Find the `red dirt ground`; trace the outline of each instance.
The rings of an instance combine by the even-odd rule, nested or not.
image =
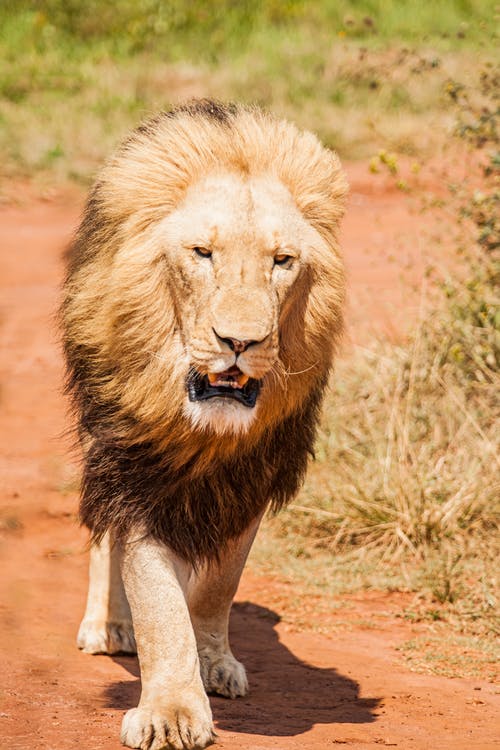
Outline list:
[[[0,376],[2,486],[0,501],[0,621],[2,650],[0,728],[3,747],[24,750],[118,750],[121,716],[139,697],[138,661],[130,657],[91,657],[76,650],[75,637],[86,594],[86,535],[76,524],[77,497],[70,485],[74,472],[62,434],[67,424],[61,390],[61,364],[53,321],[61,275],[61,252],[77,222],[83,196],[73,193],[43,201],[27,198],[0,209],[1,294],[0,333],[3,342]],[[295,632],[280,622],[275,602],[293,596],[293,585],[244,573],[232,619],[234,653],[246,663],[251,685],[250,697],[233,701],[211,698],[221,750],[323,749],[343,745],[358,750],[387,746],[413,750],[489,750],[498,747],[494,727],[498,696],[492,684],[483,680],[451,679],[415,674],[403,664],[396,647],[412,636],[412,625],[395,616],[403,595],[370,593],[352,598],[345,612],[337,606],[321,620],[323,635],[313,632]],[[384,177],[371,178],[361,167],[349,168],[353,189],[343,236],[351,289],[351,340],[365,343],[375,329],[397,338],[416,314],[419,281],[424,267],[424,219]],[[389,611],[380,627],[368,631],[355,622],[368,611]],[[335,628],[339,617],[352,622],[348,628]],[[405,271],[418,291],[400,280]]]

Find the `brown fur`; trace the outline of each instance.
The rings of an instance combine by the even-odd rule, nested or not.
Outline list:
[[[162,541],[190,562],[217,557],[227,540],[240,534],[269,502],[276,511],[297,492],[312,450],[319,409],[335,347],[342,329],[343,273],[337,246],[337,226],[343,211],[346,183],[335,155],[321,147],[315,137],[259,111],[202,100],[157,116],[137,129],[107,164],[91,192],[80,228],[70,251],[61,313],[68,380],[85,453],[81,517],[98,539],[109,529],[122,536],[138,528]],[[264,377],[259,416],[244,435],[218,435],[193,428],[182,412],[185,376],[178,368],[172,342],[178,339],[183,324],[175,298],[179,283],[191,285],[190,277],[175,281],[155,243],[154,229],[181,201],[190,184],[220,167],[240,175],[273,174],[289,190],[298,209],[329,250],[302,269],[279,314],[279,378],[270,373]]]

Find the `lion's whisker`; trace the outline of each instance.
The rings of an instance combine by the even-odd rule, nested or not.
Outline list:
[[[273,378],[275,383],[283,389],[286,389],[286,374],[285,369],[279,360],[273,364],[269,371],[270,376]]]
[[[317,361],[307,368],[303,370],[294,372],[286,371],[286,375],[288,376],[299,375],[308,372],[319,364],[319,360]]]

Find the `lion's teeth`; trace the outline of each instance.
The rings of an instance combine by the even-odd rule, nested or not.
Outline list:
[[[221,386],[237,388],[243,388],[250,379],[248,375],[241,373],[239,375],[224,372],[222,373],[207,373],[207,375],[210,385],[215,386]]]

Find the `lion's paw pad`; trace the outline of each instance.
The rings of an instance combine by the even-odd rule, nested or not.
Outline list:
[[[230,654],[214,657],[209,654],[200,653],[200,662],[201,674],[204,685],[207,692],[214,692],[233,699],[237,697],[245,696],[248,691],[248,682],[244,666]]]
[[[157,710],[139,707],[128,711],[124,717],[121,730],[121,742],[128,747],[143,750],[201,750],[214,742],[213,728],[210,713],[205,711],[200,714],[178,707],[167,710]]]
[[[99,654],[131,653],[135,654],[137,651],[132,623],[130,620],[116,621],[101,621],[84,619],[80,626],[77,638],[77,646],[86,653]]]

